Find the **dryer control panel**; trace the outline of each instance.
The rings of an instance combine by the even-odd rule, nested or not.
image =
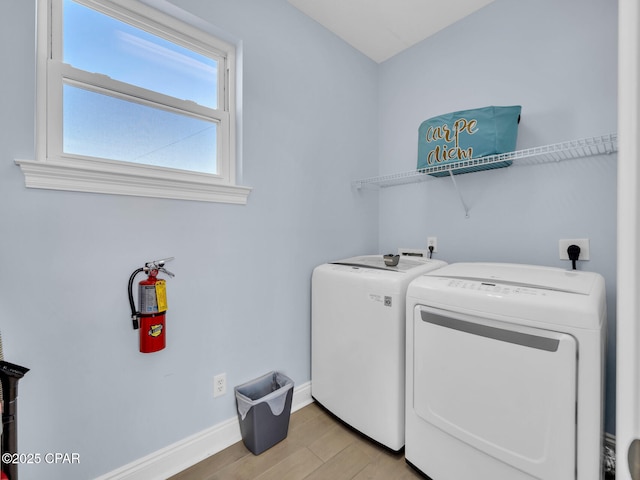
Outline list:
[[[538,288],[534,288],[527,286],[503,284],[480,281],[461,279],[448,279],[447,286],[451,288],[455,288],[492,293],[503,295],[521,294],[530,295],[546,295],[545,291]]]

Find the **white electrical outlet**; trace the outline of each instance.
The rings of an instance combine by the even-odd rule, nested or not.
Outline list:
[[[576,245],[580,248],[580,252],[579,256],[578,261],[590,260],[589,238],[584,239],[559,239],[559,258],[562,260],[569,260],[568,252],[567,250],[570,245]]]
[[[427,242],[427,247],[433,247],[433,253],[437,253],[437,237],[428,237]]]
[[[226,394],[226,373],[222,373],[214,376],[214,398]]]

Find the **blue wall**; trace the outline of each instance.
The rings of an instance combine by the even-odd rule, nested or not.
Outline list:
[[[283,370],[299,384],[309,381],[310,274],[315,265],[340,257],[425,245],[428,234],[439,237],[439,257],[449,261],[477,260],[526,262],[566,267],[557,258],[558,238],[590,237],[592,260],[580,266],[606,275],[610,320],[610,345],[615,337],[615,158],[518,168],[460,176],[457,180],[471,210],[467,220],[447,178],[373,193],[352,191],[351,180],[414,168],[418,126],[423,119],[452,110],[492,104],[522,104],[523,112],[518,147],[523,148],[616,131],[616,3],[609,0],[539,0],[499,0],[385,63],[376,65],[282,0],[172,0],[173,4],[217,27],[241,43],[242,57],[242,183],[254,187],[247,206],[240,206],[26,189],[15,158],[34,158],[35,1],[13,0],[0,5],[0,60],[5,67],[0,98],[0,322],[6,359],[32,368],[20,385],[20,451],[25,452],[79,452],[80,466],[21,466],[21,479],[82,479],[96,477],[234,416],[234,395],[212,399],[213,375],[226,371],[230,387],[273,369]],[[131,330],[125,288],[129,274],[145,260],[175,255],[171,268],[177,275],[169,281],[168,349],[151,356],[137,353],[137,334]],[[609,355],[607,430],[613,433],[613,347]]]
[[[617,132],[617,3],[609,0],[543,0],[532,2],[521,0],[499,0],[381,65],[380,74],[380,175],[414,169],[417,161],[417,131],[422,120],[447,112],[490,105],[523,105],[517,148],[522,149]],[[606,432],[615,433],[616,180],[617,155],[534,166],[514,166],[504,169],[456,176],[457,184],[470,212],[467,219],[451,179],[434,179],[417,185],[389,188],[380,191],[380,248],[385,251],[400,245],[426,245],[427,236],[438,237],[438,257],[448,262],[481,261],[528,263],[568,268],[568,262],[559,260],[558,240],[562,238],[590,238],[591,261],[579,263],[579,268],[600,273],[606,278],[609,328],[608,338]]]
[[[0,320],[6,360],[32,368],[20,384],[20,452],[79,452],[82,464],[21,466],[21,479],[87,479],[103,474],[236,415],[232,387],[274,369],[287,373],[298,385],[310,381],[310,278],[313,267],[328,260],[378,250],[377,199],[361,197],[351,190],[350,181],[361,174],[377,174],[377,66],[282,0],[220,1],[174,1],[241,41],[243,57],[242,118],[243,184],[253,187],[247,206],[241,206],[27,189],[15,158],[34,159],[34,47],[35,1],[2,1],[0,19],[0,60],[4,66],[0,114]],[[153,355],[138,354],[137,333],[131,330],[126,292],[128,276],[145,260],[175,255],[169,267],[177,276],[168,281],[167,349]],[[227,395],[213,400],[213,376],[226,371],[229,390]]]

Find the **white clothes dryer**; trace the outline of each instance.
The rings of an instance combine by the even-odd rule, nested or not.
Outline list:
[[[511,264],[458,263],[417,278],[407,289],[406,461],[434,480],[478,479],[483,480],[597,480],[601,478],[604,360],[606,317],[604,278],[596,273]]]
[[[351,258],[315,267],[312,278],[312,395],[315,400],[344,422],[389,449],[398,450],[404,446],[405,342],[406,288],[418,276],[443,266],[445,262],[417,257],[400,256],[398,266],[386,266],[382,254]]]

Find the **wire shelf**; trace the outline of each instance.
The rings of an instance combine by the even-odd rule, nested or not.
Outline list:
[[[439,165],[423,169],[368,178],[353,181],[352,185],[357,189],[363,188],[381,188],[421,182],[431,179],[435,176],[445,176],[454,175],[461,170],[468,169],[482,170],[504,166],[502,162],[513,162],[513,165],[525,165],[540,164],[610,154],[617,152],[617,133],[613,133],[605,135],[575,140],[484,157],[471,159],[446,165]]]

